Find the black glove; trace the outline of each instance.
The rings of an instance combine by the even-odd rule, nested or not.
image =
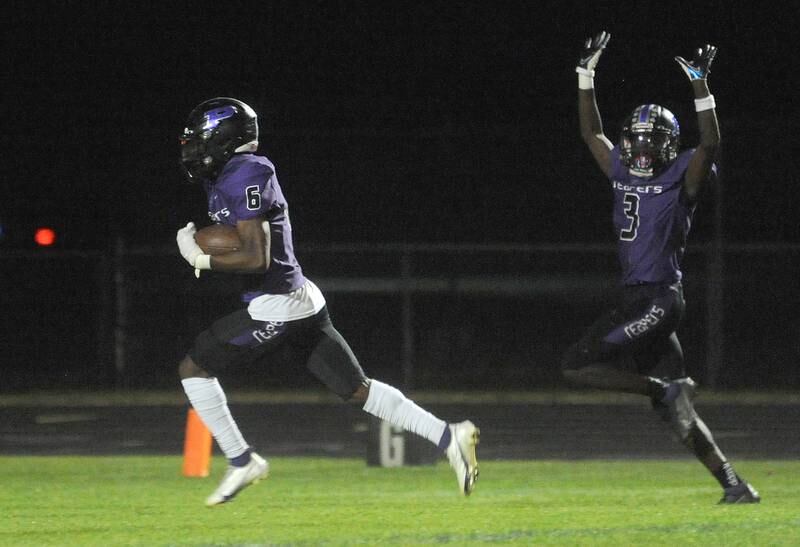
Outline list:
[[[611,35],[605,31],[602,31],[593,38],[587,38],[576,68],[576,72],[590,77],[594,77],[594,69],[604,49],[608,43]]]
[[[686,61],[683,57],[677,56],[674,58],[687,75],[691,81],[698,80],[705,80],[710,71],[710,67],[717,52],[717,47],[707,44],[695,51],[694,59],[690,62]]]

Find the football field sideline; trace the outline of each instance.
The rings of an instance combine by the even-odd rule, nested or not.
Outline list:
[[[576,391],[507,392],[411,393],[412,398],[441,418],[452,422],[471,418],[483,431],[478,456],[483,459],[641,459],[690,457],[650,409],[647,401],[639,397]],[[170,392],[46,393],[0,396],[0,455],[116,455],[181,454],[188,405],[181,391]],[[324,392],[253,392],[232,390],[229,395],[231,409],[249,443],[268,456],[310,456],[365,457],[369,417],[357,405],[344,403]],[[696,402],[697,409],[711,429],[723,451],[733,461],[749,458],[796,459],[800,453],[800,394],[785,392],[701,393]]]

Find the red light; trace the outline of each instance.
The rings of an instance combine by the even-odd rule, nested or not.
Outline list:
[[[56,240],[56,234],[54,230],[46,227],[42,227],[37,229],[35,233],[34,238],[35,242],[40,246],[50,246],[54,244]]]

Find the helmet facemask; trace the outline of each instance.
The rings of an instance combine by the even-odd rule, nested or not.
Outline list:
[[[186,176],[190,182],[199,182],[205,180],[212,180],[216,178],[219,168],[211,153],[208,149],[207,143],[202,137],[195,135],[187,128],[180,139],[181,149],[181,158],[180,162]]]
[[[664,170],[676,159],[679,145],[679,127],[677,121],[670,111],[657,105],[642,105],[635,110],[623,127],[620,144],[621,162],[628,167],[630,174],[639,177],[651,177],[658,174]]]

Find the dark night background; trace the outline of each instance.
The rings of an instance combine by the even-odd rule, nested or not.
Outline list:
[[[261,152],[273,159],[291,207],[297,247],[347,242],[456,243],[611,243],[608,188],[578,135],[575,62],[584,38],[605,28],[613,37],[597,68],[596,88],[607,135],[616,141],[620,120],[640,102],[657,102],[670,108],[682,123],[684,145],[696,143],[697,135],[690,84],[672,58],[707,42],[720,47],[709,82],[716,99],[724,143],[721,157],[723,238],[727,243],[800,243],[795,91],[798,86],[795,36],[800,7],[738,2],[564,2],[295,2],[159,3],[155,2],[9,3],[5,10],[3,57],[3,188],[0,217],[5,233],[0,252],[29,247],[31,227],[47,223],[60,230],[59,248],[106,251],[119,237],[129,245],[173,246],[175,230],[190,220],[201,221],[206,214],[200,190],[183,184],[177,165],[177,139],[189,111],[204,98],[232,95],[252,105],[260,115]],[[690,242],[699,244],[714,239],[712,201],[702,201]],[[796,276],[787,276],[780,301],[797,301]],[[796,252],[792,261],[771,257],[768,273],[797,267]],[[21,294],[20,281],[6,267],[5,294]],[[58,273],[61,283],[74,284],[82,274],[66,268]],[[11,323],[16,335],[28,328],[18,319]],[[24,298],[11,298],[4,307],[24,305]],[[574,338],[584,325],[573,325],[566,338]]]
[[[709,84],[717,99],[725,144],[726,170],[752,174],[726,187],[727,236],[736,240],[797,240],[794,138],[786,124],[797,115],[791,99],[797,80],[790,25],[798,20],[799,7],[761,9],[739,3],[612,2],[591,4],[567,1],[543,3],[287,2],[230,3],[214,7],[177,3],[185,9],[159,7],[159,3],[90,2],[55,8],[56,3],[18,4],[5,31],[4,63],[6,183],[2,208],[7,223],[45,215],[69,228],[64,232],[74,246],[102,244],[109,228],[144,243],[172,239],[174,228],[202,212],[202,199],[182,183],[176,165],[178,135],[190,109],[211,96],[236,96],[261,113],[262,152],[273,158],[292,204],[299,237],[304,241],[559,241],[608,240],[604,185],[577,135],[574,63],[584,36],[606,28],[614,36],[598,68],[597,91],[608,135],[615,139],[621,117],[642,101],[662,102],[683,122],[686,145],[696,139],[690,87],[671,57],[690,54],[695,46],[709,41],[720,47]]]

